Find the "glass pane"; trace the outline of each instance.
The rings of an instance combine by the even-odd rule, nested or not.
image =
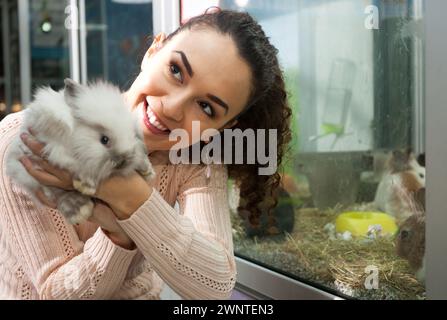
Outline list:
[[[277,225],[284,233],[279,236],[255,236],[248,224],[239,217],[235,208],[233,217],[236,254],[289,276],[341,295],[365,299],[425,299],[424,273],[425,218],[424,113],[422,98],[424,90],[423,63],[424,38],[422,1],[294,0],[255,0],[243,1],[223,0],[218,4],[224,8],[248,11],[258,20],[280,53],[280,60],[285,72],[290,103],[294,113],[292,124],[294,135],[290,160],[282,169],[283,184],[278,206],[274,209]],[[237,191],[233,196],[233,209],[237,201]]]
[[[100,0],[89,0],[85,2],[86,9],[87,51],[87,71],[88,79],[103,78],[108,80],[120,86],[124,90],[128,89],[136,76],[139,72],[141,60],[145,52],[150,44],[149,40],[153,33],[152,10],[152,1],[122,1]]]
[[[63,86],[63,79],[69,76],[68,30],[64,27],[67,16],[65,13],[66,1],[42,0],[28,1],[28,22],[29,42],[30,51],[20,50],[19,33],[18,0],[1,1],[1,36],[2,46],[0,74],[0,119],[10,112],[16,112],[23,109],[21,92],[23,80],[21,76],[21,59],[30,59],[30,69],[25,72],[31,75],[31,85],[30,92],[34,92],[37,87],[44,86],[50,86],[56,90]]]
[[[19,80],[20,69],[19,58],[20,60],[19,43],[18,16],[18,8],[17,1],[8,0],[0,2],[0,15],[1,13],[0,32],[1,49],[0,56],[0,120],[8,113],[12,111],[19,111],[22,107],[20,103],[20,78]]]
[[[40,0],[29,1],[30,17],[30,39],[31,61],[32,93],[38,86],[50,86],[56,90],[62,88],[64,84],[64,79],[70,76],[69,47],[69,31],[66,27],[66,23],[67,15],[65,10],[67,6],[68,1]]]

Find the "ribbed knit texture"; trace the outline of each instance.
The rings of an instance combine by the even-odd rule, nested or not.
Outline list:
[[[152,152],[149,157],[157,174],[152,184],[154,191],[144,204],[127,220],[118,222],[138,247],[134,250],[127,250],[114,244],[96,224],[86,222],[78,226],[69,225],[57,210],[36,206],[19,186],[12,183],[5,173],[5,154],[14,136],[18,133],[23,114],[17,113],[7,116],[0,124],[0,299],[158,299],[164,282],[185,299],[225,299],[230,297],[236,278],[236,270],[233,252],[232,233],[227,196],[227,171],[225,165],[211,165],[211,177],[207,180],[204,165],[173,165],[169,163],[167,151]],[[174,208],[176,200],[179,205],[179,213]]]

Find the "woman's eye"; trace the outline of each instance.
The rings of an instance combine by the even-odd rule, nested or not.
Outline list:
[[[175,77],[181,82],[183,82],[183,79],[180,67],[179,66],[175,64],[171,64],[170,67],[170,71],[173,75]]]
[[[203,102],[199,102],[199,104],[203,111],[210,117],[214,117],[214,112],[211,106],[207,103]]]

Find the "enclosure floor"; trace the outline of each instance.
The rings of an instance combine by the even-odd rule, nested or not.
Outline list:
[[[233,228],[235,253],[250,258],[294,276],[308,280],[338,291],[350,297],[358,299],[425,299],[425,287],[415,277],[407,261],[397,256],[393,239],[389,237],[383,237],[375,239],[361,239],[343,240],[333,236],[324,228],[327,223],[334,223],[336,216],[344,210],[368,209],[368,204],[360,204],[347,208],[336,208],[322,211],[312,208],[305,208],[296,210],[295,227],[292,233],[280,238],[276,237],[256,238],[248,239],[245,235],[241,219],[233,214]],[[369,266],[377,267],[379,276],[378,289],[366,289],[365,281],[371,273],[364,270]]]

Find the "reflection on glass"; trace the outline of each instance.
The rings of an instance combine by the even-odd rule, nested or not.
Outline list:
[[[282,168],[282,188],[279,194],[279,203],[274,212],[281,235],[265,236],[244,221],[244,213],[237,210],[238,198],[237,190],[230,188],[236,254],[287,275],[338,294],[363,299],[425,299],[424,273],[425,219],[425,177],[424,144],[415,139],[423,133],[423,122],[416,115],[425,113],[420,98],[423,93],[423,63],[424,33],[422,27],[423,12],[422,1],[395,1],[319,0],[283,1],[255,0],[247,1],[220,0],[220,7],[248,11],[257,19],[280,52],[280,60],[285,71],[290,102],[294,112],[292,127],[294,134],[290,156],[293,160]],[[261,227],[268,225],[261,219]]]
[[[70,76],[69,61],[69,37],[65,22],[67,16],[65,12],[67,5],[67,1],[58,1],[38,0],[29,2],[30,14],[30,29],[31,66],[32,86],[32,93],[38,86],[50,86],[56,90],[62,88],[64,84],[63,80]]]
[[[145,51],[150,45],[149,40],[152,35],[153,26],[152,19],[152,3],[148,1],[136,1],[122,2],[107,0],[89,0],[84,2],[86,6],[87,56],[87,72],[89,80],[97,78],[104,78],[118,85],[124,90],[128,88],[138,73],[140,64]]]
[[[18,111],[21,109],[20,98],[20,81],[19,77],[20,71],[20,66],[19,62],[20,58],[19,45],[18,16],[18,8],[17,1],[2,1],[0,4],[0,13],[2,18],[0,25],[0,41],[1,45],[0,56],[0,120],[10,112]]]

